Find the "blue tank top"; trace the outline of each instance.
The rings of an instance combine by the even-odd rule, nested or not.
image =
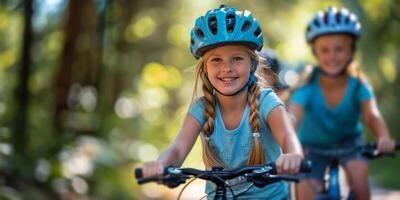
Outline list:
[[[209,139],[211,146],[223,163],[230,168],[234,168],[246,166],[247,162],[252,146],[252,129],[249,120],[250,107],[247,104],[240,123],[235,129],[231,130],[226,129],[223,120],[218,103],[216,104],[216,113],[214,130]],[[266,158],[266,162],[274,162],[281,154],[281,150],[275,139],[267,122],[268,115],[275,107],[284,105],[282,103],[276,95],[271,89],[265,89],[261,91],[260,98],[259,118],[260,120],[260,135]],[[262,188],[258,188],[254,186],[250,187],[247,191],[242,193],[238,198],[261,199],[282,199],[287,197],[288,193],[287,185],[283,182],[272,184]],[[201,126],[204,124],[204,120],[203,116],[204,110],[204,97],[202,97],[193,103],[189,111],[192,116],[194,116]],[[207,194],[215,190],[215,186],[210,182],[206,182],[206,192]],[[210,198],[214,197],[212,193],[209,197]],[[244,188],[237,188],[238,190],[242,190]]]
[[[298,133],[300,141],[303,145],[327,148],[336,146],[340,142],[353,137],[355,138],[361,135],[363,130],[363,127],[360,121],[360,117],[362,109],[362,102],[372,99],[374,96],[371,88],[369,84],[356,78],[356,77],[349,76],[346,91],[341,101],[333,108],[328,106],[325,101],[320,85],[319,80],[320,73],[318,69],[309,83],[294,91],[289,102],[291,104],[298,104],[302,106],[304,110],[304,115],[299,127]]]

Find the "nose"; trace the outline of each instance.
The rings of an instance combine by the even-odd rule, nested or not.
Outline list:
[[[327,58],[332,59],[335,57],[335,52],[331,50],[332,51],[328,51],[327,54]]]
[[[232,71],[232,64],[233,66],[232,62],[225,61],[224,60],[223,65],[221,70],[224,72],[227,72]]]
[[[335,61],[337,55],[336,52],[332,51],[328,51],[325,56],[326,61],[333,62]]]

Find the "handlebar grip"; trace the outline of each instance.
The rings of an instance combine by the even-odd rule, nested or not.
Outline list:
[[[366,145],[366,147],[371,148],[377,148],[377,142],[373,141],[375,142],[368,142]],[[400,150],[400,141],[396,141],[395,146],[395,150]]]
[[[309,160],[303,160],[301,163],[299,173],[308,173],[312,171],[312,162]],[[275,163],[271,163],[270,165],[272,168],[271,172],[269,173],[273,174],[277,174],[276,166]]]
[[[134,174],[135,172],[135,175],[136,179],[140,179],[143,178],[142,168],[136,168]]]
[[[143,177],[143,173],[142,168],[136,168],[134,172],[136,179],[142,179]],[[164,170],[163,174],[166,175],[164,174],[168,174],[168,170],[171,168],[174,168],[171,166],[167,166],[169,167],[165,167]]]

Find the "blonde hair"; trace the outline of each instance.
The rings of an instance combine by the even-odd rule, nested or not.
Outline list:
[[[259,61],[258,64],[258,66],[255,74],[257,78],[259,86],[262,88],[270,88],[274,90],[274,91],[278,91],[278,87],[277,86],[279,82],[279,78],[277,73],[274,72],[269,65],[269,64],[264,61]]]
[[[197,65],[197,68],[195,76],[195,83],[192,98],[192,102],[196,95],[198,80],[200,76],[202,83],[202,90],[204,94],[204,107],[205,107],[203,116],[205,121],[202,127],[201,136],[203,151],[203,161],[207,169],[218,166],[227,167],[217,155],[214,151],[210,144],[209,139],[214,130],[215,118],[216,98],[213,93],[213,88],[209,81],[206,78],[206,61],[210,58],[212,50],[210,50],[202,57]],[[251,85],[248,89],[248,97],[250,109],[249,121],[253,132],[253,145],[246,165],[253,165],[265,163],[265,157],[263,148],[259,136],[255,133],[259,133],[260,126],[259,111],[259,104],[260,88],[256,80],[256,83]],[[258,61],[258,57],[253,50],[247,49],[247,51],[252,58]]]

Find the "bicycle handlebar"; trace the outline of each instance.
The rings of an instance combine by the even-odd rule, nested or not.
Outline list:
[[[368,142],[368,143],[362,146],[361,147],[361,151],[362,155],[369,159],[372,159],[377,158],[383,156],[395,156],[395,152],[383,153],[378,152],[377,149],[377,142]],[[400,143],[398,140],[395,145],[395,150],[400,150]]]
[[[137,167],[135,170],[135,176],[137,180],[138,184],[142,184],[150,182],[158,182],[172,188],[186,182],[185,181],[190,178],[195,177],[205,180],[211,181],[215,183],[220,183],[223,181],[235,178],[240,176],[244,176],[247,180],[253,182],[257,186],[262,186],[282,180],[289,181],[298,181],[297,177],[289,176],[276,175],[277,173],[275,163],[268,163],[268,164],[256,166],[248,166],[234,169],[230,170],[225,170],[220,167],[215,167],[210,170],[201,170],[190,168],[177,168],[170,166],[165,168],[162,176],[146,177],[143,178],[142,169]],[[303,161],[300,168],[300,172],[306,172],[306,173],[311,171],[311,161]]]
[[[364,147],[369,148],[377,148],[377,142],[373,141],[375,142],[367,142],[364,146]],[[400,150],[400,141],[396,141],[395,148],[395,150]]]

